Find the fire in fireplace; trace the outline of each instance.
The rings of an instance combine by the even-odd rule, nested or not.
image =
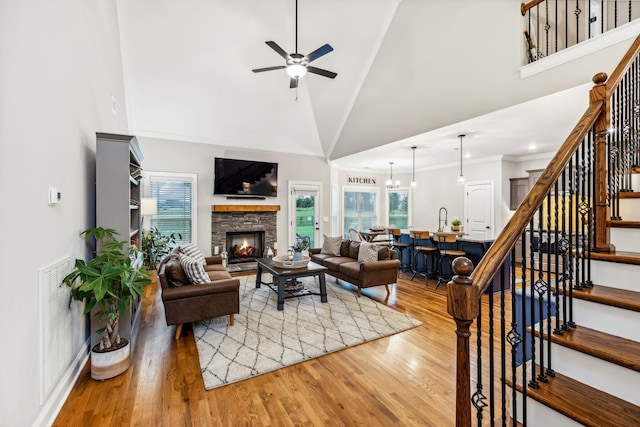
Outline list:
[[[265,235],[265,231],[242,231],[238,232],[226,232],[226,246],[228,250],[229,263],[237,263],[255,261],[255,259],[263,256]]]

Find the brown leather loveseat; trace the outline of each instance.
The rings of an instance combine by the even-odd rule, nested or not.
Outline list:
[[[206,263],[204,269],[210,279],[209,283],[192,284],[181,266],[178,253],[175,251],[165,257],[158,269],[158,276],[161,285],[162,297],[167,325],[179,325],[176,329],[176,340],[180,336],[183,323],[198,321],[225,315],[230,315],[230,325],[234,325],[234,314],[239,312],[239,280],[232,277],[222,265],[222,260],[220,256],[205,257]]]
[[[358,296],[361,296],[361,290],[368,287],[384,285],[388,294],[389,290],[388,285],[396,282],[400,265],[400,261],[395,258],[396,252],[387,246],[377,246],[377,260],[372,261],[358,262],[358,256],[361,243],[357,241],[343,240],[340,245],[340,255],[336,255],[325,253],[321,253],[321,248],[314,248],[309,250],[311,261],[329,268],[325,273],[350,283],[358,287]]]

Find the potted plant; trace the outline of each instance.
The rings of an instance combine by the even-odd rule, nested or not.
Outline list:
[[[146,270],[137,268],[135,260],[137,259],[137,249],[128,247],[128,242],[116,240],[117,231],[98,227],[87,229],[81,233],[87,242],[95,239],[96,247],[93,258],[88,261],[76,259],[74,269],[63,280],[63,284],[71,288],[70,300],[85,301],[84,314],[94,313],[95,317],[101,322],[96,332],[103,335],[99,342],[92,348],[91,365],[91,374],[92,378],[101,380],[117,376],[129,367],[130,342],[119,334],[120,316],[129,308],[133,301],[142,296],[144,287],[151,283]]]
[[[163,235],[158,228],[154,226],[149,230],[144,230],[142,233],[141,249],[143,254],[143,264],[144,268],[152,272],[153,281],[155,281],[156,270],[165,256],[169,254],[176,244],[176,236],[174,232],[168,235]],[[181,234],[178,234],[178,238],[182,239]]]
[[[298,238],[297,238],[295,243],[290,248],[293,252],[293,256],[292,260],[294,261],[298,261],[303,259],[303,255],[302,252],[308,249],[309,245],[309,243],[308,239]]]
[[[460,231],[462,222],[461,221],[458,217],[456,217],[452,220],[451,225],[451,231],[455,232]]]

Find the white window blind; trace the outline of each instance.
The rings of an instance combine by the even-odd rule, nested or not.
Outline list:
[[[194,243],[195,217],[195,176],[189,174],[182,175],[178,174],[164,175],[160,173],[147,174],[148,180],[148,197],[157,199],[157,213],[151,216],[150,227],[157,227],[163,235],[175,234],[177,244]]]

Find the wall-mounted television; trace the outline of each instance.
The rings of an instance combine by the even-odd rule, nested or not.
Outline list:
[[[221,195],[243,197],[277,197],[277,179],[278,163],[233,159],[216,157],[214,161],[214,195]]]

